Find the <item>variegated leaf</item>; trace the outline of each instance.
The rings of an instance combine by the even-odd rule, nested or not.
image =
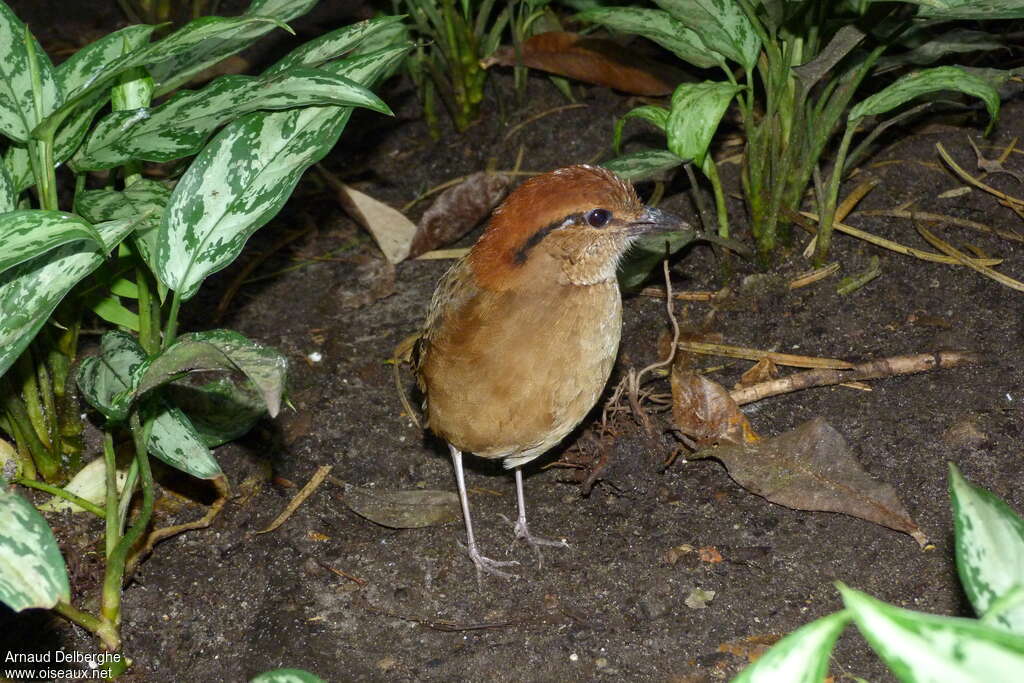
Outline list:
[[[35,184],[29,155],[26,147],[22,144],[11,142],[4,153],[4,166],[11,180],[16,195],[20,195],[27,188]]]
[[[178,408],[160,399],[157,403],[159,410],[154,419],[148,450],[156,457],[170,466],[200,479],[212,479],[222,475],[222,470],[201,436],[186,415]]]
[[[76,215],[55,211],[33,210],[22,210],[0,214],[0,244],[3,248],[0,252],[0,273],[21,263],[39,256],[59,246],[76,241],[84,241],[86,248],[90,246],[102,248],[101,238],[92,225]]]
[[[647,121],[664,133],[669,114],[669,110],[663,107],[654,105],[647,105],[635,108],[618,119],[615,124],[613,136],[613,147],[618,153],[621,143],[621,138],[623,129],[626,121],[632,118],[638,118]]]
[[[176,51],[172,54],[162,55],[148,61],[151,73],[156,83],[156,96],[165,94],[177,88],[208,67],[248,47],[260,37],[282,24],[309,11],[319,0],[254,0],[246,12],[239,19],[246,20],[237,27],[213,33],[194,43],[186,50]],[[189,24],[183,30],[203,20],[199,19]]]
[[[70,602],[70,588],[64,562],[52,532],[43,517],[28,501],[8,489],[7,482],[0,478],[0,600],[16,612],[30,608],[53,608],[59,601]]]
[[[18,193],[12,180],[6,164],[0,164],[0,214],[16,210]]]
[[[103,263],[104,254],[126,237],[135,227],[131,219],[99,224],[94,227],[103,240],[103,248],[92,247],[84,248],[81,242],[65,245],[13,268],[0,275],[0,374],[4,373],[34,337],[54,309],[73,286]]]
[[[706,81],[702,83],[686,83],[677,87],[672,97],[672,104],[666,127],[668,142],[668,149],[680,158],[691,160],[699,167],[703,165],[712,139],[721,119],[733,98],[740,88],[727,82],[716,82]]]
[[[1000,99],[997,90],[987,81],[958,67],[952,66],[942,66],[919,71],[903,76],[879,92],[857,103],[850,111],[849,120],[854,121],[864,117],[883,114],[921,95],[948,90],[960,91],[977,97],[984,102],[990,117],[989,129],[993,126],[998,118]]]
[[[588,10],[577,15],[580,20],[597,23],[617,31],[638,34],[658,44],[672,52],[685,61],[701,68],[709,68],[720,65],[725,69],[724,57],[704,44],[700,36],[663,10],[628,7],[607,7]]]
[[[287,668],[283,668],[262,673],[254,677],[249,683],[325,683],[323,679],[305,670]]]
[[[761,43],[750,21],[736,0],[655,0],[655,4],[698,34],[705,45],[743,66],[749,72],[753,70],[760,52]]]
[[[186,334],[150,362],[143,371],[135,391],[135,396],[140,396],[153,389],[178,379],[186,373],[222,370],[242,373],[259,392],[270,415],[274,417],[278,413],[287,375],[287,363],[285,358],[274,349],[260,345],[233,331],[227,330],[214,330],[197,333]]]
[[[95,190],[82,192],[78,195],[75,208],[78,213],[94,222],[126,218],[139,219],[133,239],[141,257],[154,273],[156,272],[154,257],[158,232],[162,216],[171,194],[171,190],[161,182],[141,178],[121,191],[105,190]]]
[[[851,619],[850,614],[844,610],[821,618],[797,629],[777,643],[738,675],[731,683],[820,683],[827,675],[831,653],[837,639]]]
[[[1024,603],[1018,601],[995,613],[991,613],[994,605],[1012,591],[1024,589],[1024,521],[1002,500],[985,489],[973,485],[964,479],[955,465],[949,464],[949,484],[955,530],[957,566],[963,587],[977,614],[1024,637]]]
[[[170,400],[184,411],[207,446],[211,448],[233,440],[247,433],[267,411],[263,399],[247,379],[238,380],[228,375],[198,386],[184,383],[173,383],[164,388]]]
[[[601,164],[621,177],[636,181],[660,175],[687,162],[668,150],[648,149],[626,155]]]
[[[4,3],[0,1],[0,48],[3,52],[3,57],[0,61],[0,132],[17,142],[26,143],[34,127],[61,104],[61,94],[50,59],[27,28]],[[37,101],[41,108],[37,110],[36,94],[33,87],[33,71],[32,58],[40,85]],[[30,47],[34,55],[30,55]]]
[[[374,18],[334,30],[307,42],[294,50],[263,72],[262,77],[266,77],[282,73],[290,69],[301,67],[315,68],[354,49],[367,39],[394,25],[403,23],[400,16],[379,16]]]
[[[80,49],[56,68],[56,77],[65,95],[69,99],[78,95],[80,91],[90,86],[96,78],[102,76],[110,64],[124,55],[146,44],[155,27],[147,25],[132,25],[111,33]]]
[[[146,65],[158,60],[169,59],[186,53],[207,41],[225,39],[236,36],[254,25],[276,26],[271,18],[242,16],[233,18],[207,17],[195,20],[161,40],[136,49],[109,63],[93,75],[92,81],[79,87],[74,97],[67,98],[63,104],[44,119],[32,131],[32,135],[41,139],[54,135],[67,118],[77,110],[83,102],[93,97],[97,91],[110,87],[118,76],[134,68]]]
[[[134,336],[121,330],[113,330],[103,335],[99,355],[87,357],[81,362],[77,376],[77,384],[83,396],[90,405],[101,413],[111,422],[120,423],[127,419],[135,396],[133,392],[146,361],[146,354]]]
[[[82,170],[100,170],[120,165],[131,159],[162,162],[196,154],[216,128],[249,112],[288,109],[312,105],[329,105],[360,106],[389,114],[387,106],[369,90],[351,80],[319,70],[296,68],[271,79],[242,76],[221,76],[200,91],[186,91],[157,107],[112,112],[99,122],[87,141],[82,154],[75,159],[76,168]]]
[[[1024,669],[1024,638],[973,619],[937,616],[894,607],[839,583],[838,587],[846,606],[864,637],[879,656],[902,681],[940,681],[944,683],[977,683],[1015,680]]]
[[[951,20],[995,20],[1018,19],[1024,17],[1024,5],[1018,0],[907,0],[922,5],[918,12],[918,16],[934,19]]]

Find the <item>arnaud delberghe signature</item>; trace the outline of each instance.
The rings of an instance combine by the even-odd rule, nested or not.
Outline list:
[[[92,668],[110,663],[120,663],[124,661],[124,655],[120,653],[85,653],[73,651],[56,650],[52,651],[31,653],[17,653],[8,651],[4,659],[5,663],[86,663]]]

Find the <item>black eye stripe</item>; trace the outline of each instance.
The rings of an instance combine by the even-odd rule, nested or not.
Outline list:
[[[520,265],[526,261],[530,251],[547,237],[551,232],[569,225],[585,225],[596,228],[605,227],[611,220],[613,216],[611,211],[599,208],[591,210],[585,213],[578,213],[567,216],[563,219],[552,222],[532,234],[515,253],[514,258],[516,263]]]

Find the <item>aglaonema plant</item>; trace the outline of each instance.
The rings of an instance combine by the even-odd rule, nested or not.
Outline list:
[[[837,584],[846,609],[809,623],[781,640],[735,679],[735,683],[761,683],[783,681],[823,681],[835,641],[851,620],[898,680],[909,683],[919,681],[1014,681],[1024,669],[1024,522],[1006,503],[988,491],[967,482],[951,462],[949,484],[954,523],[956,566],[965,592],[979,619],[932,615],[892,606],[843,584]]]
[[[183,90],[155,106],[152,98],[175,90],[198,72],[311,8],[316,0],[255,0],[245,14],[235,18],[203,17],[155,41],[152,26],[130,26],[97,40],[55,68],[25,25],[0,1],[0,131],[9,141],[0,170],[0,427],[17,442],[16,453],[4,463],[0,491],[0,600],[13,609],[50,608],[96,634],[107,651],[121,649],[121,591],[126,572],[159,535],[149,530],[155,494],[150,455],[194,477],[209,480],[225,496],[228,484],[211,449],[246,432],[263,415],[279,412],[288,369],[283,355],[230,329],[178,334],[180,308],[195,295],[206,278],[232,263],[249,237],[280,210],[304,171],[333,148],[356,106],[390,114],[388,107],[369,89],[398,66],[408,50],[398,17],[381,17],[333,31],[299,47],[258,76],[221,76],[198,90]],[[44,517],[12,485],[43,489],[105,519],[104,576],[97,614],[75,607],[64,562]],[[81,411],[68,397],[73,385],[101,417],[106,493],[99,505],[52,485],[74,472],[61,438],[68,429],[62,421]],[[98,354],[78,360],[78,328],[89,310],[111,327],[102,337]],[[143,162],[193,158],[179,179],[163,183],[141,176]],[[110,170],[106,187],[87,189],[88,172]],[[133,516],[129,504],[137,495],[142,502]],[[116,444],[131,443],[120,460]],[[59,412],[60,399],[72,410]],[[95,120],[109,103],[111,112]]]
[[[962,91],[983,100],[993,123],[998,113],[997,72],[945,66],[906,71],[950,53],[1001,45],[997,38],[974,30],[966,39],[962,28],[940,32],[950,21],[1024,17],[1024,0],[994,0],[982,4],[963,0],[911,0],[907,2],[875,2],[867,0],[653,0],[658,9],[634,7],[599,7],[579,14],[582,19],[653,40],[693,66],[722,71],[723,80],[681,84],[666,107],[651,104],[632,110],[625,118],[643,118],[667,134],[667,148],[639,151],[608,163],[612,168],[637,179],[692,161],[707,177],[715,194],[720,236],[728,236],[729,226],[723,192],[713,163],[708,162],[707,149],[726,109],[735,101],[746,138],[742,171],[743,188],[753,234],[762,260],[768,260],[781,239],[785,239],[792,212],[799,211],[809,185],[814,187],[820,222],[815,258],[819,263],[827,257],[840,180],[886,127],[917,112],[917,108],[901,111],[884,121],[879,120],[911,100],[943,91]],[[830,169],[822,169],[822,159],[839,132],[843,132]],[[875,125],[855,148],[851,148],[855,135],[871,121]],[[857,97],[870,84],[875,93],[858,103]],[[900,53],[882,61],[887,49]],[[622,132],[620,121],[615,133],[616,145]]]

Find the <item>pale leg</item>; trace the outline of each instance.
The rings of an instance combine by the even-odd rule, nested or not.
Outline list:
[[[469,556],[476,566],[479,580],[481,570],[495,575],[507,578],[518,578],[517,576],[500,570],[498,567],[515,565],[519,562],[511,561],[496,561],[481,555],[476,546],[462,464],[462,453],[457,449],[449,444],[450,451],[458,487],[461,504],[467,535],[467,547]]]
[[[516,538],[524,540],[535,549],[539,567],[541,563],[540,545],[562,547],[569,547],[565,539],[557,541],[530,535],[527,525],[525,506],[524,489],[523,485],[521,467],[515,467],[515,478],[517,494],[518,517],[514,527]]]

